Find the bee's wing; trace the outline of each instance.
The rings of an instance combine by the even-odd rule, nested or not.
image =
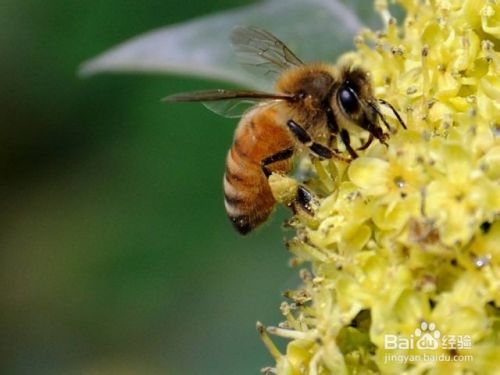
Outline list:
[[[206,108],[215,113],[224,117],[229,118],[237,118],[241,117],[251,108],[255,106],[258,102],[256,100],[241,98],[243,99],[230,99],[217,101],[203,102],[202,103]]]
[[[303,63],[283,42],[270,33],[257,27],[245,26],[236,26],[232,32],[230,38],[233,48],[243,66],[253,69],[259,69],[267,76],[271,75],[274,76],[278,75],[283,71],[290,68],[303,65]]]
[[[224,90],[220,89],[216,90],[199,91],[175,94],[164,98],[162,101],[167,102],[202,102],[205,107],[214,112],[225,117],[231,117],[229,118],[240,117],[250,107],[260,102],[266,102],[276,100],[284,100],[291,101],[295,99],[294,95],[280,94],[275,94],[257,91],[235,90]]]

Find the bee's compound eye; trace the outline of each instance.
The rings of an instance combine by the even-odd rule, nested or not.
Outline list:
[[[346,114],[351,114],[355,113],[359,110],[360,104],[358,98],[356,94],[352,88],[344,84],[339,90],[338,95],[338,100],[342,108]]]

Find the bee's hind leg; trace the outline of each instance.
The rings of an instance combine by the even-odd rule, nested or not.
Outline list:
[[[267,177],[274,199],[279,202],[290,208],[294,214],[300,213],[305,213],[311,216],[314,214],[314,208],[317,204],[317,197],[312,193],[302,184],[292,177],[278,173],[274,173],[265,166],[276,162],[286,160],[289,153],[287,149],[277,153],[263,160],[262,165],[263,172]]]
[[[310,215],[312,216],[314,213],[312,206],[315,200],[315,198],[313,194],[304,186],[303,185],[299,185],[297,191],[297,195],[294,204],[296,205],[294,206],[299,205],[302,209]],[[296,207],[293,207],[294,211],[298,211]]]
[[[261,168],[266,177],[270,176],[272,172],[269,168],[268,166],[273,163],[286,160],[293,156],[294,150],[293,146],[289,148],[285,149],[278,152],[265,158],[261,161]]]

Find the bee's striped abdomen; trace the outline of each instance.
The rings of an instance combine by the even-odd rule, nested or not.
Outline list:
[[[224,196],[226,212],[237,230],[243,235],[249,232],[268,218],[275,204],[268,182],[261,165],[262,160],[284,149],[292,147],[294,143],[287,129],[281,124],[276,122],[276,112],[271,107],[254,109],[242,118],[235,134],[235,138],[226,160],[226,168],[224,178]],[[269,165],[269,169],[276,172],[289,173],[292,164],[290,159]]]

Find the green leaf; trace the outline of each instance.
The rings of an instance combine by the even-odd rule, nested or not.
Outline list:
[[[283,41],[305,61],[334,61],[343,52],[352,48],[354,35],[362,27],[362,23],[353,10],[338,0],[269,0],[234,10],[226,11],[198,18],[188,22],[159,29],[139,36],[123,43],[86,62],[81,66],[80,74],[84,76],[107,72],[175,73],[225,81],[255,88],[270,86],[264,77],[256,77],[238,65],[229,43],[228,36],[235,25],[251,25],[260,27],[270,31]],[[352,1],[353,5],[359,8],[367,1]],[[368,3],[371,10],[372,4]]]

